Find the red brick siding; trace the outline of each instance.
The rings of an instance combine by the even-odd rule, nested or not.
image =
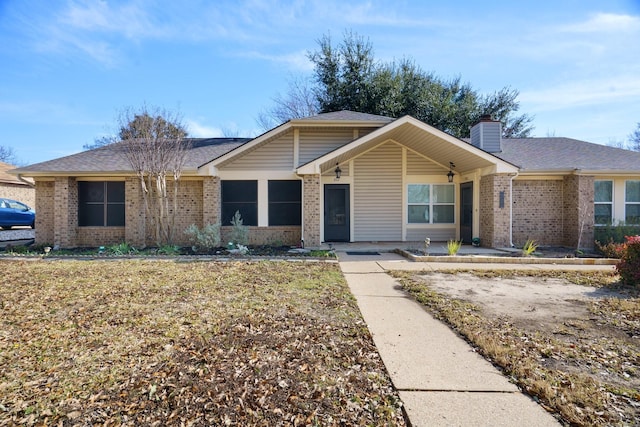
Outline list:
[[[513,180],[513,243],[517,246],[521,246],[529,239],[534,239],[542,246],[560,246],[564,243],[563,228],[563,181],[557,180]]]

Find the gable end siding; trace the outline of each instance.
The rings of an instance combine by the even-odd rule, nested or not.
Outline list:
[[[402,148],[394,143],[387,143],[356,159],[354,166],[354,240],[359,241],[402,241]]]
[[[293,170],[293,131],[276,140],[269,142],[228,164],[221,167],[220,170],[278,170],[289,171]]]
[[[407,151],[407,175],[436,175],[445,174],[448,170],[429,160],[422,157],[411,151]]]
[[[331,129],[314,131],[310,130],[301,130],[299,140],[299,165],[307,163],[352,141],[353,139],[353,129]]]

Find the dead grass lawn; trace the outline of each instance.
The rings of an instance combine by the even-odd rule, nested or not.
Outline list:
[[[300,262],[216,262],[182,263],[170,261],[0,261],[4,281],[0,289],[0,425],[263,425],[404,425],[400,403],[353,299],[336,264]]]

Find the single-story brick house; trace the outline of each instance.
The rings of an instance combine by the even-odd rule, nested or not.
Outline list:
[[[471,139],[460,140],[408,115],[397,119],[342,110],[289,121],[253,139],[227,138],[193,139],[180,183],[178,222],[179,231],[192,224],[220,223],[226,227],[237,209],[250,229],[250,244],[288,243],[317,247],[323,242],[414,241],[460,239],[467,243],[477,236],[485,247],[521,246],[527,239],[536,239],[541,245],[577,247],[579,238],[583,248],[592,247],[594,225],[620,220],[631,222],[640,220],[640,153],[566,138],[502,139],[500,122],[485,117],[471,129]],[[120,143],[96,149],[13,170],[12,174],[36,180],[36,241],[65,247],[94,246],[125,242],[139,246],[152,243],[146,231],[141,191]]]
[[[15,169],[15,166],[4,162],[0,162],[0,198],[5,198],[19,201],[31,207],[35,207],[35,185],[31,179],[20,179],[15,175],[9,174],[8,171]]]

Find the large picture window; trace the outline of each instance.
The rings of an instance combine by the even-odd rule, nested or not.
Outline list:
[[[408,223],[413,224],[418,224],[422,223],[429,224],[451,224],[455,222],[455,192],[453,184],[409,184],[407,197],[408,205]]]
[[[613,213],[613,181],[607,180],[608,181],[600,180],[594,182],[594,221],[596,225],[604,225],[612,223]]]
[[[640,224],[640,180],[635,180],[633,181],[626,181],[625,188],[625,222],[628,224]]]
[[[302,212],[301,205],[302,192],[301,181],[297,180],[270,180],[268,183],[268,213],[270,226],[296,226],[301,225]]]
[[[78,226],[125,226],[125,183],[114,181],[78,181]]]
[[[234,216],[236,211],[239,211],[243,221],[243,225],[252,226],[257,226],[258,212],[258,190],[257,181],[253,180],[223,180],[221,183],[222,196],[221,207],[221,225],[228,226]]]

